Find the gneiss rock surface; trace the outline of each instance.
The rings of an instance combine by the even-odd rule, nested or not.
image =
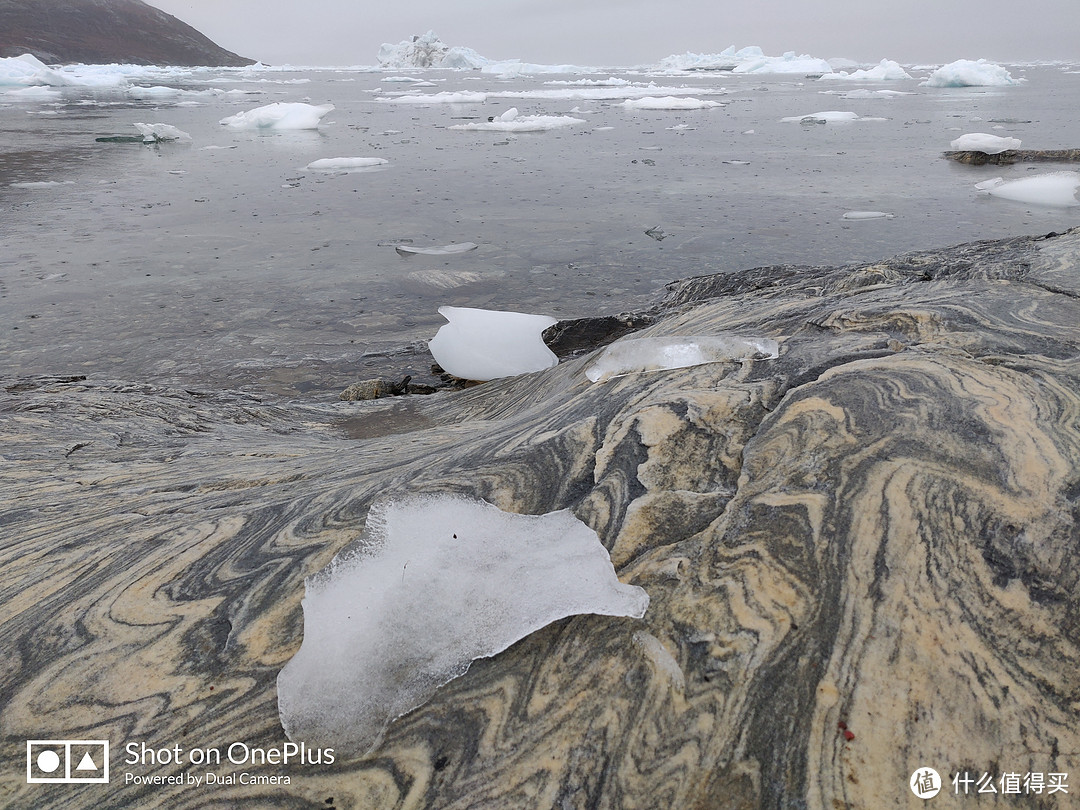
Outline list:
[[[0,0],[0,57],[14,57],[28,52],[47,63],[122,63],[190,66],[246,66],[255,62],[220,47],[191,26],[172,16],[139,0]]]
[[[0,487],[8,504],[0,553],[0,639],[11,654],[0,675],[0,729],[8,751],[25,750],[25,740],[75,737],[160,747],[284,746],[274,686],[277,673],[301,645],[303,582],[360,533],[372,499],[390,492],[460,492],[530,515],[567,508],[599,534],[622,581],[644,587],[652,600],[643,620],[580,616],[557,622],[472,668],[392,726],[370,757],[268,770],[290,776],[291,784],[125,785],[123,779],[64,794],[69,808],[245,806],[385,808],[876,808],[908,805],[912,772],[930,766],[943,774],[1068,773],[1073,793],[1080,760],[1080,229],[1063,235],[979,243],[843,268],[783,267],[679,282],[642,336],[730,332],[778,338],[780,358],[629,375],[592,385],[582,356],[544,371],[433,396],[316,406],[85,380],[9,380],[0,385]],[[35,807],[42,794],[16,767],[0,770],[0,793],[11,807]]]

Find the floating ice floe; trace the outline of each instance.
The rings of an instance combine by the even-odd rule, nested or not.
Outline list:
[[[303,645],[276,678],[281,725],[291,740],[330,746],[348,755],[364,754],[378,744],[390,722],[427,702],[441,685],[465,674],[474,660],[495,655],[558,619],[585,614],[641,618],[650,600],[644,589],[619,582],[608,554],[595,532],[566,510],[536,516],[507,513],[485,502],[458,495],[434,494],[388,497],[371,505],[363,534],[354,547],[337,556],[326,569],[305,581]]]
[[[322,117],[334,109],[333,104],[315,105],[299,102],[276,102],[271,104],[235,114],[220,120],[220,124],[234,129],[253,130],[295,130],[316,129]]]
[[[779,346],[776,340],[765,338],[746,338],[734,336],[668,336],[670,337],[625,338],[609,345],[598,358],[589,365],[585,373],[590,381],[597,382],[632,373],[684,368],[710,363],[757,359],[772,359],[778,357]]]
[[[437,256],[458,254],[468,252],[478,248],[477,243],[467,242],[461,243],[453,243],[448,245],[435,247],[415,247],[410,245],[400,244],[394,246],[396,251],[401,255],[435,255]]]
[[[376,98],[376,102],[391,103],[416,104],[481,104],[487,99],[488,94],[480,92],[461,92],[443,91],[433,94],[402,95],[391,97],[382,97]]]
[[[861,120],[857,113],[848,111],[822,111],[819,112],[797,116],[786,117],[781,119],[782,122],[793,123],[834,123]]]
[[[142,134],[144,143],[157,143],[169,141],[192,141],[192,136],[172,125],[161,123],[134,123],[133,126]]]
[[[628,110],[697,110],[725,106],[720,102],[709,100],[702,100],[691,97],[677,97],[673,96],[657,97],[648,96],[642,98],[625,100],[619,105]]]
[[[987,154],[998,154],[1005,151],[1020,148],[1021,140],[1017,138],[997,136],[985,133],[968,133],[950,142],[951,149],[955,151],[978,151]]]
[[[1076,192],[1080,187],[1080,172],[1061,171],[1010,181],[1006,181],[1000,177],[977,184],[976,188],[997,197],[1033,205],[1052,207],[1072,207],[1080,205]]]
[[[842,214],[842,219],[852,221],[878,219],[890,219],[895,217],[895,214],[886,212],[876,211],[849,211]]]
[[[569,116],[547,115],[520,115],[516,107],[510,109],[486,122],[451,125],[448,129],[463,131],[533,132],[551,130],[586,123],[584,119]]]
[[[629,80],[611,76],[606,79],[587,79],[565,80],[552,80],[544,82],[545,85],[553,86],[576,87],[624,87],[632,84]]]
[[[1009,86],[1020,84],[1023,80],[1013,78],[1007,69],[984,59],[974,60],[960,60],[944,65],[933,72],[927,80],[921,83],[922,86],[932,87]]]
[[[412,37],[397,44],[383,43],[378,51],[377,59],[382,68],[437,68],[460,69],[479,69],[493,61],[482,56],[471,48],[445,45],[434,32],[430,30],[424,34]]]
[[[766,56],[760,47],[750,46],[737,50],[733,45],[721,52],[712,54],[689,53],[668,56],[660,61],[660,68],[668,70],[724,70],[736,73],[764,74],[769,73],[792,74],[829,74],[833,69],[826,60],[807,55],[797,55],[793,52],[787,52],[779,57]]]
[[[13,188],[30,189],[41,189],[57,187],[57,186],[74,184],[74,181],[23,181],[19,182],[13,182],[8,185]]]
[[[558,74],[594,72],[593,68],[582,66],[567,64],[554,65],[548,64],[526,63],[519,60],[507,60],[503,61],[490,62],[481,68],[482,73],[498,75],[502,79],[541,74]]]
[[[859,69],[852,72],[842,71],[827,73],[821,77],[824,80],[859,81],[888,81],[908,79],[913,78],[897,62],[883,58],[879,64],[869,69]]]
[[[429,349],[437,363],[448,373],[459,378],[484,381],[542,370],[557,365],[558,359],[543,342],[542,332],[558,320],[548,316],[514,312],[444,306],[437,310],[449,323],[441,327],[429,344]]]
[[[54,101],[59,100],[63,95],[60,91],[44,86],[29,86],[14,90],[8,90],[2,94],[3,99],[7,101],[18,101],[31,102]]]
[[[344,173],[365,170],[384,165],[389,163],[388,159],[373,157],[342,157],[340,158],[325,158],[316,160],[306,165],[306,169],[319,172],[338,173]]]
[[[847,99],[868,99],[873,98],[878,99],[887,98],[892,99],[900,96],[909,95],[914,95],[915,93],[908,91],[902,91],[887,89],[872,90],[867,88],[859,88],[847,91],[835,90],[819,91],[820,94],[829,95],[833,95]]]

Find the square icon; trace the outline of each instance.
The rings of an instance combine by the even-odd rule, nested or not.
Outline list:
[[[27,783],[107,783],[109,779],[109,742],[105,740],[27,740]]]

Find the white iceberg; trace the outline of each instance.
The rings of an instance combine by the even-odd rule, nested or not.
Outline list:
[[[833,70],[827,61],[808,55],[797,56],[794,52],[787,52],[779,57],[766,56],[759,46],[750,46],[737,50],[732,46],[719,53],[709,54],[687,52],[686,54],[668,56],[661,60],[660,67],[667,70],[723,70],[738,73],[765,74],[769,73],[790,74],[828,74]]]
[[[377,60],[382,68],[437,68],[460,69],[479,69],[492,62],[470,48],[445,45],[434,32],[429,30],[426,34],[414,36],[397,44],[383,43],[377,54]]]
[[[444,91],[433,94],[402,95],[393,97],[379,97],[375,101],[387,103],[422,104],[469,104],[482,103],[487,100],[488,94],[480,92],[460,92]]]
[[[987,154],[998,154],[1007,150],[1020,148],[1021,139],[1010,137],[1003,137],[985,133],[968,133],[950,142],[951,149],[955,151],[978,151]]]
[[[1076,192],[1080,187],[1080,172],[1060,171],[1006,182],[1001,178],[980,183],[975,187],[994,196],[1027,204],[1051,207],[1072,207],[1080,205]]]
[[[830,123],[845,122],[859,120],[857,113],[849,111],[823,111],[819,112],[798,116],[783,117],[780,121],[790,123]]]
[[[962,59],[945,65],[934,71],[927,80],[921,83],[922,86],[942,88],[947,87],[988,86],[1010,86],[1020,84],[1022,80],[1014,79],[1004,67],[983,59],[975,61]]]
[[[157,143],[169,141],[177,141],[186,142],[192,140],[192,136],[172,125],[161,123],[134,123],[133,126],[142,134],[144,143]]]
[[[411,255],[415,254],[424,255],[451,255],[469,252],[478,248],[477,243],[467,242],[461,243],[453,243],[448,245],[435,247],[417,247],[403,244],[395,245],[395,250],[401,255]]]
[[[484,381],[542,370],[557,365],[558,359],[542,341],[542,332],[558,320],[548,316],[515,312],[443,306],[437,310],[449,323],[441,327],[429,344],[429,350],[436,361],[446,372],[459,378]]]
[[[325,158],[316,160],[306,165],[306,169],[319,172],[344,173],[365,170],[388,164],[390,160],[374,157],[342,157],[340,158]]]
[[[234,129],[251,130],[297,130],[316,129],[322,117],[334,109],[333,104],[315,105],[298,102],[276,102],[271,104],[243,112],[221,119],[220,124]]]
[[[684,368],[710,363],[754,359],[772,359],[778,357],[779,348],[777,340],[765,338],[746,338],[735,336],[666,336],[668,337],[625,338],[609,345],[586,369],[586,377],[593,383],[632,373]]]
[[[451,125],[447,129],[462,131],[534,132],[551,130],[586,123],[584,119],[569,116],[547,115],[520,115],[517,108],[511,108],[501,114],[493,117],[490,121]]]
[[[348,755],[364,754],[379,743],[389,723],[430,699],[441,685],[466,673],[474,659],[493,656],[554,621],[581,613],[642,618],[650,600],[642,588],[620,583],[605,549],[595,532],[566,510],[536,516],[507,513],[487,503],[459,495],[435,494],[385,498],[371,505],[363,534],[354,548],[337,556],[326,569],[306,581],[303,642],[298,652],[279,673],[277,681],[279,715],[289,739],[330,746]]]
[[[825,80],[860,81],[888,81],[908,79],[913,78],[897,62],[883,58],[879,64],[869,69],[859,69],[852,72],[840,71],[826,74],[821,77]]]
[[[625,100],[619,105],[628,110],[697,110],[725,106],[720,102],[709,100],[702,100],[691,97],[679,97],[671,96],[659,97],[647,96],[642,98]]]
[[[60,72],[51,68],[32,55],[28,53],[16,57],[0,58],[0,86],[66,86],[76,83]]]

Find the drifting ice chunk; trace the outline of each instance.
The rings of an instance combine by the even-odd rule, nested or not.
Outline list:
[[[703,336],[697,337],[672,336],[666,337],[622,339],[612,344],[586,369],[586,376],[593,383],[636,372],[653,371],[683,368],[710,363],[749,359],[772,359],[778,357],[778,342],[772,339],[725,336]]]
[[[167,141],[192,141],[191,135],[171,125],[160,123],[147,124],[143,123],[133,123],[142,135],[144,143],[157,143]]]
[[[557,365],[558,359],[544,343],[541,336],[543,330],[557,323],[557,319],[544,315],[444,306],[437,311],[450,322],[441,327],[428,346],[436,362],[448,373],[460,378],[484,381],[542,370]]]
[[[782,122],[809,123],[832,123],[858,120],[859,116],[855,112],[845,111],[823,111],[805,115],[786,117],[781,119]]]
[[[1020,84],[1022,80],[1013,79],[1005,68],[984,59],[974,60],[960,60],[944,65],[933,72],[927,80],[921,83],[922,86],[933,87],[996,86],[1008,86]]]
[[[396,251],[401,255],[410,255],[414,254],[429,255],[450,255],[467,252],[477,249],[478,244],[470,242],[456,243],[438,247],[415,247],[408,245],[395,245]]]
[[[396,44],[382,43],[376,58],[383,68],[438,68],[461,69],[481,69],[491,61],[470,48],[457,46],[451,47],[442,42],[433,30]]]
[[[883,58],[880,63],[871,69],[860,69],[850,73],[841,70],[835,73],[827,73],[821,77],[825,80],[876,81],[911,79],[912,78],[897,62]]]
[[[259,130],[295,130],[316,129],[322,117],[334,109],[333,105],[313,105],[297,102],[276,102],[271,104],[240,113],[221,119],[220,123],[234,129]]]
[[[327,172],[347,172],[368,169],[390,163],[387,159],[371,157],[350,157],[346,158],[329,158],[319,159],[307,164],[306,169],[314,171]]]
[[[649,96],[637,99],[627,99],[619,105],[628,110],[690,110],[705,109],[724,106],[720,101],[702,100],[690,97],[676,97],[672,96],[660,97],[653,97]]]
[[[516,108],[511,108],[490,121],[465,124],[452,125],[447,129],[465,131],[533,132],[551,130],[586,123],[584,119],[567,116],[537,115],[521,116]]]
[[[372,504],[360,542],[306,582],[303,644],[277,677],[280,720],[290,740],[332,746],[350,755],[365,753],[379,743],[388,723],[426,702],[440,686],[465,673],[474,659],[493,656],[556,620],[581,613],[642,618],[650,600],[642,588],[619,583],[608,554],[595,533],[566,510],[535,516],[506,513],[487,503],[455,494],[391,497]]]
[[[1080,185],[1080,173],[1076,172],[1062,171],[1006,182],[999,178],[981,183],[976,186],[994,196],[1034,205],[1053,207],[1071,207],[1080,205],[1076,193]]]
[[[842,218],[845,220],[862,220],[886,218],[894,218],[895,214],[877,211],[850,211],[843,214]]]
[[[3,99],[11,101],[26,101],[33,102],[58,100],[62,98],[62,92],[43,86],[30,86],[16,90],[9,90],[3,93]]]
[[[390,98],[382,97],[376,99],[376,101],[386,103],[426,104],[447,103],[469,104],[483,103],[489,95],[481,92],[454,92],[444,91],[433,94],[405,95]]]
[[[1020,148],[1021,140],[1013,137],[1002,137],[984,133],[968,133],[952,141],[950,145],[952,150],[959,151],[978,151],[987,154],[998,154],[1007,150]]]

